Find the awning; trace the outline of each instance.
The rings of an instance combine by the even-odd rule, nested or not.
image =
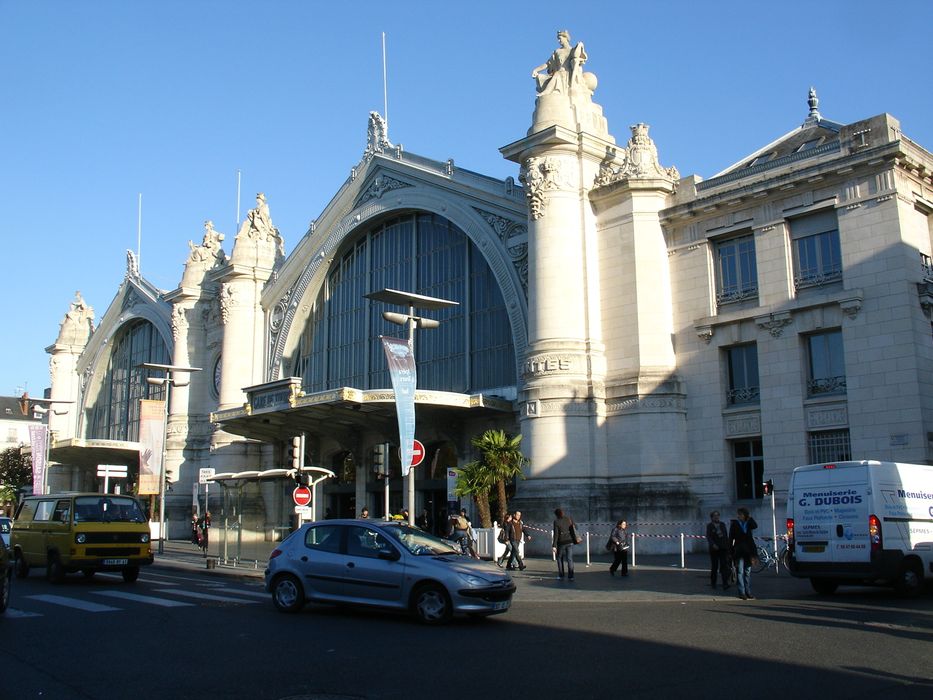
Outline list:
[[[140,442],[98,439],[70,438],[56,441],[50,446],[49,457],[51,462],[75,466],[83,468],[95,468],[100,464],[110,464],[137,467],[139,463]]]
[[[331,436],[352,443],[353,435],[360,430],[376,430],[388,435],[397,432],[395,395],[392,389],[364,390],[348,387],[308,394],[301,391],[299,377],[246,388],[248,401],[243,407],[211,413],[211,419],[227,432],[266,442],[286,441],[302,432],[310,435]],[[450,392],[417,390],[415,394],[419,423],[441,422],[455,418],[481,417],[485,414],[514,413],[512,401],[481,394],[465,394]]]

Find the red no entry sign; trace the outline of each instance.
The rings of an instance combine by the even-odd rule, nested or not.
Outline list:
[[[425,449],[423,444],[419,440],[415,439],[413,442],[413,452],[411,464],[412,467],[418,466],[425,458]]]
[[[310,488],[306,486],[297,486],[293,492],[293,499],[296,505],[301,506],[306,506],[310,504],[312,499],[312,492]]]

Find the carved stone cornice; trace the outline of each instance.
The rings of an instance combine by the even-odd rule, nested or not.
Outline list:
[[[527,298],[528,272],[527,222],[523,221],[518,221],[500,216],[491,212],[474,207],[474,210],[482,216],[503,243],[507,251],[521,283],[524,292]]]
[[[379,199],[387,192],[394,190],[413,186],[412,185],[393,178],[386,175],[378,175],[360,195],[354,205],[354,209],[368,201],[375,199]]]

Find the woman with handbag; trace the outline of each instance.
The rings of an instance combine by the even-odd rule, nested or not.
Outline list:
[[[559,579],[564,580],[565,572],[569,581],[574,581],[574,567],[572,553],[572,546],[582,541],[576,532],[573,520],[564,514],[561,508],[557,508],[554,512],[556,518],[553,524],[553,534],[552,549],[556,556]]]
[[[614,558],[609,570],[610,575],[614,576],[617,570],[621,567],[620,576],[628,576],[628,558],[629,544],[627,538],[627,520],[621,519],[617,523],[610,535],[608,546],[611,546],[611,550]]]

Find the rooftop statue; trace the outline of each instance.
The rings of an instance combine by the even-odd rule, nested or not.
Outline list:
[[[562,30],[557,33],[559,46],[547,61],[533,69],[532,77],[536,82],[538,95],[544,95],[554,92],[559,92],[569,96],[571,86],[579,86],[583,80],[583,65],[588,58],[582,42],[578,42],[575,47],[570,47],[570,36],[568,30]],[[541,71],[546,71],[546,76],[540,75]]]
[[[572,46],[569,32],[561,29],[557,34],[558,45],[546,62],[534,68],[530,76],[535,80],[537,96],[533,122],[529,135],[555,125],[578,131],[585,131],[612,141],[601,107],[591,100],[597,85],[597,77],[583,69],[588,57],[582,41]]]
[[[213,264],[215,261],[222,262],[225,258],[224,254],[221,248],[221,243],[225,238],[224,234],[216,231],[211,220],[207,220],[204,224],[205,233],[201,244],[196,246],[190,239],[188,243],[190,249],[189,262],[209,262]]]
[[[256,207],[248,211],[246,219],[243,223],[236,237],[232,257],[234,263],[241,263],[256,260],[257,255],[264,258],[269,257],[265,262],[271,264],[277,264],[284,259],[284,241],[278,230],[272,223],[270,211],[264,193],[260,192],[256,196]]]
[[[94,331],[94,323],[95,314],[93,308],[86,303],[80,292],[75,291],[75,300],[70,303],[70,307],[61,323],[57,343],[83,346]]]

